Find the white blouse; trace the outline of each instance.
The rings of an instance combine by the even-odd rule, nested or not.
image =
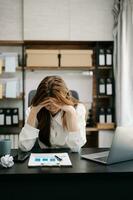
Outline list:
[[[79,152],[80,148],[86,143],[86,131],[85,126],[86,128],[86,123],[85,116],[86,112],[85,108],[83,104],[79,103],[76,108],[77,117],[78,121],[79,131],[74,132],[70,132],[63,128],[61,116],[62,116],[62,111],[61,111],[56,115],[53,118],[51,114],[51,123],[50,136],[50,140],[51,146],[55,148],[58,147],[69,148],[74,152]],[[29,115],[30,111],[30,107],[29,107],[26,112],[26,122],[19,135],[19,148],[23,151],[30,151],[34,145],[39,134],[39,129],[35,128],[27,124],[27,119]],[[47,148],[47,146],[45,146],[38,138],[38,141],[40,148]],[[36,127],[38,123],[36,118]]]

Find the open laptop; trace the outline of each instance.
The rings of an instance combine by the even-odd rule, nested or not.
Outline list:
[[[133,159],[133,127],[117,127],[115,131],[111,147],[109,151],[105,151],[97,153],[81,155],[81,158],[83,158],[94,161],[102,163],[107,165],[120,162],[129,160]]]

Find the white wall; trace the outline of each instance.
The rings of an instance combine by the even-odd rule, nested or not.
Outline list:
[[[22,40],[22,0],[0,0],[0,40]]]
[[[70,23],[70,39],[73,40],[79,40],[100,41],[105,40],[103,41],[109,40],[113,40],[112,33],[113,21],[112,8],[114,0],[71,0],[70,7],[70,17],[71,15]]]
[[[24,39],[27,40],[68,40],[69,36],[69,0],[24,0]]]
[[[0,35],[0,40],[23,40],[23,30],[24,32],[24,39],[27,40],[86,40],[90,41],[99,40],[113,40],[112,33],[113,22],[112,7],[114,0],[0,0],[0,28],[1,26]],[[22,1],[24,2],[24,12],[23,14]],[[24,20],[24,26],[22,25]]]
[[[36,0],[24,0],[24,39],[27,40],[86,40],[90,41],[98,40],[100,41],[105,40],[113,40],[112,33],[113,21],[112,8],[114,0]]]

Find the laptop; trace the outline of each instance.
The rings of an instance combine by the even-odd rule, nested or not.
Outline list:
[[[117,127],[115,131],[114,136],[113,138],[111,147],[109,151],[105,151],[96,153],[90,154],[81,155],[81,159],[82,158],[90,160],[101,163],[108,165],[116,163],[133,159],[133,127]]]

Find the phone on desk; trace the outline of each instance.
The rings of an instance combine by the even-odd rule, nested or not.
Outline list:
[[[16,155],[13,156],[14,160],[14,162],[23,162],[30,156],[30,152],[28,152],[18,151]]]

